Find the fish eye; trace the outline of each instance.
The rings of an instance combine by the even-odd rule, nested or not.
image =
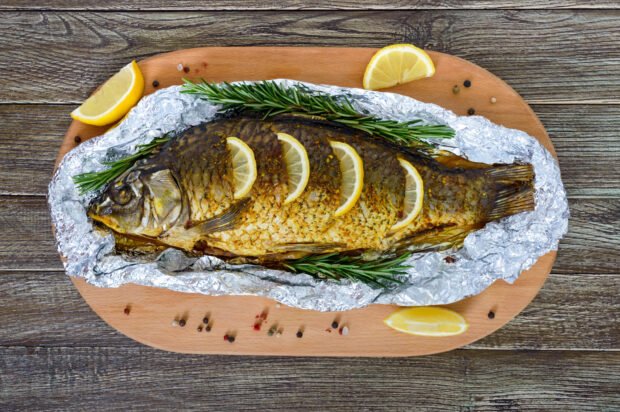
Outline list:
[[[133,197],[133,193],[129,187],[125,185],[117,190],[112,190],[110,196],[112,201],[119,205],[123,206],[130,202]]]

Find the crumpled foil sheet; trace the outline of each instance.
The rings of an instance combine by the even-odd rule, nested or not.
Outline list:
[[[534,211],[512,216],[490,224],[467,237],[463,248],[455,252],[437,252],[414,255],[408,262],[411,266],[403,286],[386,290],[376,289],[361,283],[317,280],[307,274],[296,274],[249,265],[230,265],[215,257],[190,258],[179,250],[169,249],[147,261],[138,261],[116,254],[113,237],[94,230],[85,210],[93,195],[79,196],[71,177],[84,172],[104,169],[102,162],[134,153],[136,145],[145,143],[168,132],[177,132],[214,118],[219,107],[193,96],[181,94],[178,86],[163,89],[142,99],[119,126],[96,138],[84,142],[65,156],[50,184],[48,199],[58,247],[68,275],[85,278],[91,284],[101,287],[115,287],[130,283],[212,295],[261,295],[294,307],[324,311],[336,311],[362,307],[374,303],[412,306],[450,303],[481,292],[497,279],[514,282],[522,271],[532,266],[539,257],[558,247],[559,240],[567,231],[569,211],[558,165],[553,156],[532,137],[523,132],[499,126],[480,116],[460,117],[436,105],[424,103],[402,95],[303,83],[287,80],[276,80],[287,85],[302,84],[309,89],[350,98],[357,109],[385,118],[402,121],[419,118],[431,123],[447,124],[456,130],[456,139],[436,141],[444,148],[476,162],[495,163],[511,163],[515,161],[532,163],[535,169],[536,207]],[[455,257],[454,264],[443,260],[448,255]]]

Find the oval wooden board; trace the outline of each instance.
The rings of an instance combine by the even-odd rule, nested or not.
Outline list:
[[[529,270],[524,272],[513,285],[498,280],[481,294],[447,306],[461,313],[471,325],[468,331],[456,337],[440,338],[425,338],[399,333],[385,326],[382,320],[398,307],[389,305],[374,305],[361,309],[335,313],[324,313],[286,307],[268,299],[250,296],[231,296],[217,297],[175,292],[163,289],[130,284],[117,288],[99,288],[73,277],[74,284],[94,311],[115,329],[135,340],[160,349],[185,353],[316,356],[405,356],[422,355],[451,350],[485,337],[509,321],[527,306],[541,288],[554,263],[556,252],[544,256]],[[181,83],[181,78],[204,78],[211,82],[284,78],[350,87],[360,87],[364,68],[376,49],[358,48],[293,48],[289,47],[223,48],[214,47],[184,50],[155,56],[139,62],[146,81],[145,93],[153,93],[153,80],[159,81],[159,88]],[[437,70],[434,77],[395,87],[391,91],[410,96],[422,101],[436,103],[464,116],[470,108],[498,124],[522,130],[537,138],[555,155],[552,144],[541,123],[523,99],[504,82],[484,69],[457,57],[430,51]],[[58,159],[76,145],[75,136],[79,136],[84,140],[103,133],[106,128],[87,126],[74,121],[66,134]],[[350,330],[346,337],[329,326],[335,319]],[[197,328],[208,313],[213,330],[198,332]],[[256,316],[263,312],[269,313],[259,332],[254,329]],[[274,324],[282,331],[281,336],[268,336],[267,331]],[[186,327],[172,326],[173,319],[186,319]],[[223,339],[225,334],[234,335],[237,339],[232,344]],[[464,79],[473,83],[468,89],[463,86]],[[296,332],[302,328],[303,338],[296,338]],[[460,93],[452,93],[455,85],[459,85]],[[123,311],[128,305],[131,309],[128,316]],[[487,315],[491,310],[496,316],[492,319]]]

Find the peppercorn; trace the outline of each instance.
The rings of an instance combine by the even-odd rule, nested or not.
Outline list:
[[[129,315],[131,310],[130,306],[128,304],[124,309],[124,313],[125,315]]]
[[[179,323],[179,326],[184,327],[186,324],[186,320],[184,319],[180,319],[178,323]]]
[[[229,336],[227,336],[227,338],[228,342],[233,343],[235,341],[235,337],[231,335]]]
[[[338,321],[336,320],[334,320],[331,325],[331,326],[333,329],[337,329],[339,325]]]
[[[495,314],[494,311],[489,311],[488,316],[489,319],[493,319],[495,318]]]
[[[156,88],[161,84],[156,80],[155,79],[152,83],[153,87]]]
[[[183,71],[186,73],[187,73],[191,70],[190,69],[188,66],[184,66],[186,67],[183,67]]]
[[[203,326],[201,325],[200,325],[197,327],[197,331],[200,332],[203,330]]]
[[[205,329],[206,332],[210,332],[211,330],[211,326],[209,325],[207,325]]]
[[[299,331],[297,331],[296,336],[297,338],[301,338],[303,337],[303,333],[300,329]]]
[[[469,80],[465,80],[463,84],[466,88],[472,87],[471,86],[471,81]]]
[[[256,331],[260,331],[261,327],[261,323],[255,323],[253,327],[254,330]]]
[[[206,315],[203,319],[203,323],[207,324],[209,323],[209,319]]]
[[[475,113],[475,109],[473,108],[469,108],[467,112],[469,116],[470,115],[474,115]]]
[[[77,144],[81,143],[81,137],[78,135],[77,134],[74,138],[74,142]]]

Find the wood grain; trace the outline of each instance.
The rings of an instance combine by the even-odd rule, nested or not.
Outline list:
[[[616,297],[617,291],[620,286],[620,277],[616,274],[582,274],[564,275],[552,273],[539,294],[530,305],[513,320],[491,335],[465,347],[469,349],[528,350],[620,350],[620,338],[619,323],[620,303]],[[3,286],[0,290],[0,325],[0,346],[57,347],[70,346],[93,347],[135,347],[139,345],[107,325],[88,307],[63,271],[10,271],[0,273],[0,281]],[[221,339],[219,330],[210,335],[202,334],[206,343]]]
[[[620,266],[620,237],[617,229],[620,224],[620,206],[616,198],[576,198],[570,200],[569,205],[572,214],[569,223],[569,232],[561,241],[557,260],[554,266],[554,272],[568,275],[578,273],[615,274]],[[0,196],[0,233],[4,234],[0,239],[0,270],[61,270],[62,266],[55,249],[50,227],[49,213],[45,199],[40,197],[20,196]]]
[[[620,140],[617,136],[620,129],[620,106],[610,105],[533,105],[534,110],[545,126],[557,151],[562,172],[562,177],[569,197],[620,197]],[[0,157],[0,194],[21,194],[45,196],[53,167],[53,163],[63,136],[71,121],[69,114],[75,105],[8,105],[0,105],[0,115],[3,125],[0,135],[0,153],[6,154]],[[28,118],[28,126],[24,127],[24,120]]]
[[[148,10],[160,11],[165,10],[268,10],[399,10],[456,9],[559,9],[616,9],[620,7],[615,0],[557,0],[542,2],[534,0],[505,0],[501,1],[487,0],[444,0],[440,1],[428,0],[340,0],[336,1],[318,0],[311,2],[297,0],[271,1],[243,0],[232,2],[224,0],[214,0],[206,2],[198,0],[177,0],[173,2],[158,0],[153,1],[145,0],[136,0],[129,2],[118,0],[109,0],[104,3],[94,0],[46,0],[34,2],[26,0],[5,0],[0,5],[0,10],[107,10],[133,10],[137,11]]]
[[[112,407],[116,410],[146,409],[156,405],[157,409],[240,410],[291,410],[298,409],[352,411],[367,410],[476,411],[517,411],[526,410],[565,411],[569,410],[588,411],[614,410],[619,403],[620,353],[574,352],[548,352],[460,351],[420,358],[398,359],[318,359],[263,357],[184,356],[143,348],[11,348],[0,348],[0,370],[4,371],[0,388],[0,405],[5,410],[32,410],[65,409],[69,405],[79,405],[80,409],[99,410]]]
[[[617,22],[620,11],[613,10],[515,11],[436,11],[423,10],[407,13],[399,11],[322,12],[316,11],[282,12],[144,12],[124,13],[69,12],[0,12],[0,36],[4,44],[0,51],[0,102],[44,103],[81,101],[97,86],[130,60],[172,50],[210,45],[353,46],[382,46],[396,42],[412,42],[424,47],[463,57],[488,69],[508,82],[531,103],[570,102],[620,102],[620,65],[616,64],[620,57],[620,28]]]

